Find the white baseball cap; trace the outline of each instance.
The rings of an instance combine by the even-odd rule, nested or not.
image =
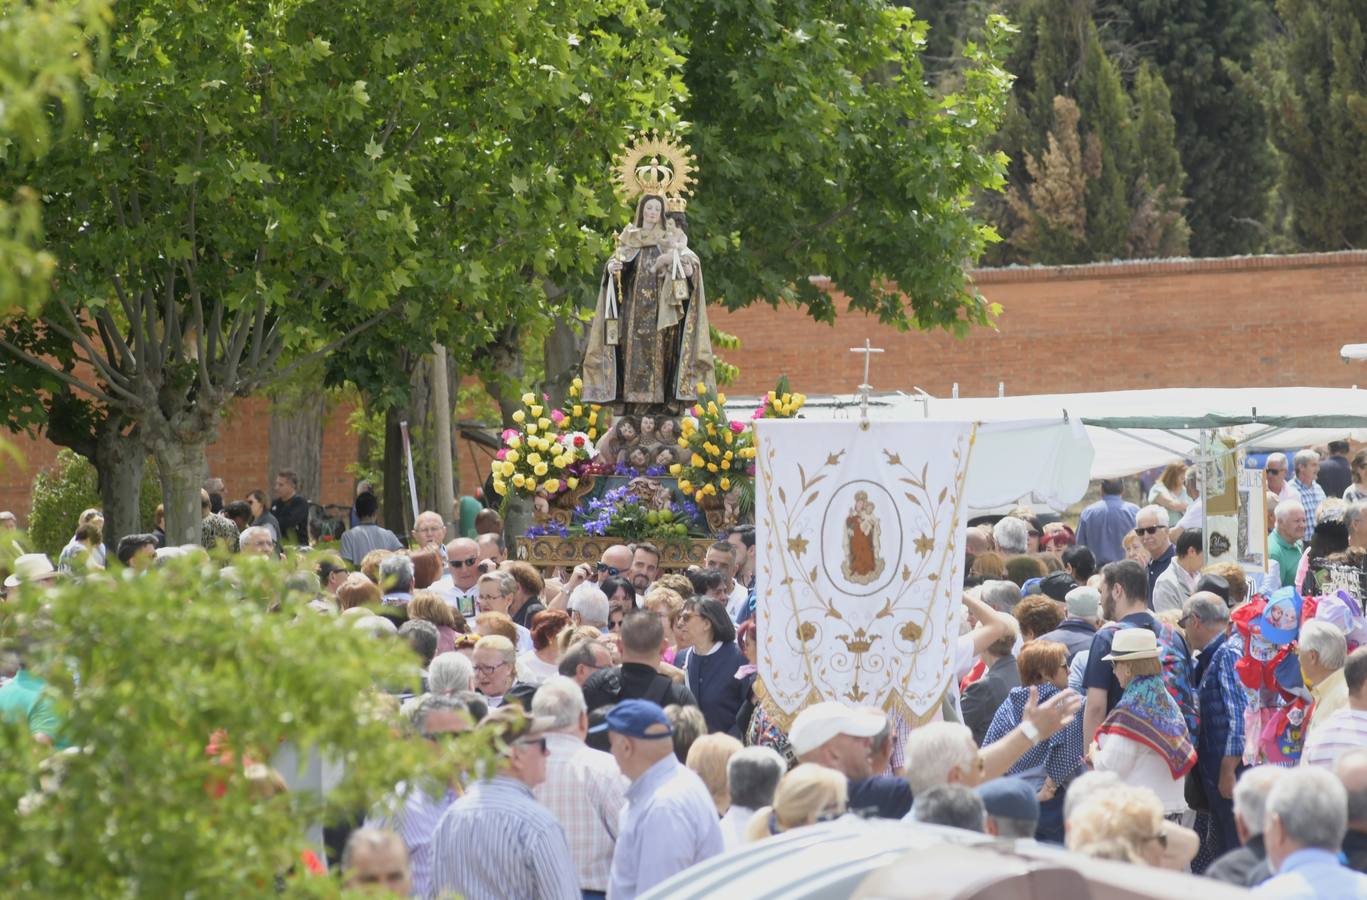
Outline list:
[[[800,757],[818,748],[836,736],[843,734],[859,737],[875,737],[887,727],[886,717],[880,713],[852,708],[838,702],[825,701],[806,708],[795,719],[788,735],[790,745],[795,755]]]

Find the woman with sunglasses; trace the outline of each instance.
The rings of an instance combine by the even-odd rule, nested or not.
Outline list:
[[[735,678],[737,670],[746,664],[746,659],[735,642],[736,631],[723,603],[710,598],[694,598],[686,602],[678,620],[681,627],[687,632],[690,647],[682,663],[676,662],[686,672],[687,684],[695,697],[707,723],[709,733],[730,731],[745,700],[744,682]]]

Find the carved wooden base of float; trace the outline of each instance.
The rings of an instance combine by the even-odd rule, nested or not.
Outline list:
[[[538,566],[552,567],[563,566],[570,568],[581,563],[596,564],[608,547],[621,543],[621,539],[612,537],[573,537],[541,536],[532,538],[520,537],[516,539],[516,558]],[[689,539],[655,543],[661,554],[659,565],[660,571],[681,571],[692,565],[703,566],[707,549],[715,542],[710,539]]]

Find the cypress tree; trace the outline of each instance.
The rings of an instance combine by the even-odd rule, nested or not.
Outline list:
[[[1137,72],[1144,60],[1154,63],[1171,93],[1171,108],[1182,165],[1188,176],[1185,215],[1191,229],[1191,252],[1201,257],[1255,252],[1266,242],[1265,220],[1276,175],[1276,162],[1268,143],[1267,122],[1260,107],[1257,89],[1249,75],[1256,49],[1271,33],[1271,0],[1105,0],[1107,24],[1102,39],[1127,73]],[[1300,2],[1298,7],[1319,7],[1324,3]]]
[[[1290,212],[1290,236],[1301,250],[1333,250],[1367,247],[1367,85],[1367,0],[1278,0],[1277,9],[1285,35],[1270,46],[1260,73],[1273,142],[1283,155],[1281,196]]]

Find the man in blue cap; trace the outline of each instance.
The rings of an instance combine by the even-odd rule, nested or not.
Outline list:
[[[978,786],[976,790],[984,805],[987,816],[985,828],[988,834],[1008,839],[1035,838],[1040,812],[1040,804],[1035,790],[1025,779],[1014,777],[1004,777],[988,781]]]
[[[607,731],[611,753],[630,783],[613,858],[608,900],[629,900],[695,864],[723,852],[724,846],[715,806],[702,780],[675,757],[670,724],[660,706],[640,698],[619,702],[593,731]]]

